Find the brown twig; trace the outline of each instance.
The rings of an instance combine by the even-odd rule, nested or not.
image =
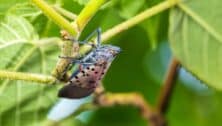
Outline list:
[[[178,68],[180,64],[174,57],[171,61],[168,71],[166,75],[166,77],[163,83],[164,86],[163,87],[160,93],[160,96],[158,100],[160,101],[158,101],[157,110],[162,114],[164,114],[166,111],[169,105],[169,103],[172,93],[174,86],[175,88],[175,83],[178,73]]]
[[[91,104],[90,109],[94,109],[98,107],[108,107],[116,105],[131,105],[136,107],[140,109],[141,115],[148,121],[149,125],[150,126],[166,126],[166,121],[162,115],[166,112],[172,91],[175,84],[175,82],[177,75],[179,63],[175,58],[173,58],[169,67],[169,69],[166,75],[166,79],[164,81],[164,86],[160,94],[158,105],[156,109],[152,109],[152,108],[142,95],[138,93],[106,93],[101,83],[96,89],[94,93],[94,101],[95,105]]]
[[[166,77],[164,81],[164,85],[160,93],[160,95],[157,107],[156,106],[156,111],[151,108],[151,107],[146,101],[143,97],[143,96],[137,93],[120,93],[116,94],[110,93],[104,93],[104,91],[102,87],[99,87],[97,91],[95,93],[95,101],[98,105],[103,107],[107,107],[115,105],[132,105],[137,107],[140,108],[142,116],[149,121],[149,126],[165,126],[167,125],[166,121],[163,116],[165,113],[168,107],[170,99],[175,83],[178,73],[178,68],[180,64],[174,57],[171,61],[168,71],[166,74]]]
[[[151,107],[146,101],[143,97],[143,96],[137,93],[104,93],[95,99],[95,103],[102,107],[108,107],[116,105],[130,105],[138,107],[141,111],[142,116],[146,119],[147,119],[151,118],[152,114],[152,110]]]
[[[158,100],[159,100],[156,108],[156,112],[153,112],[153,115],[151,119],[150,120],[149,124],[152,126],[166,126],[167,124],[167,123],[163,116],[166,112],[169,105],[170,100],[173,90],[174,86],[175,88],[175,83],[178,73],[178,68],[180,64],[175,58],[172,58],[170,65],[166,74],[165,80],[164,80],[162,89],[160,93],[160,96]]]
[[[98,105],[99,106],[105,107],[109,107],[115,105],[130,105],[135,106],[139,108],[142,115],[145,119],[150,119],[152,115],[153,111],[151,107],[146,101],[142,95],[138,93],[109,93],[105,92],[104,88],[102,83],[100,83],[100,84],[96,89],[94,93],[95,96],[94,103]]]

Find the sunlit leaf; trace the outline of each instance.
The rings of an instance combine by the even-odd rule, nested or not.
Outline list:
[[[1,39],[0,45],[1,69],[9,69],[13,71],[29,71],[38,73],[45,72],[50,73],[47,70],[45,65],[47,65],[42,62],[46,62],[45,56],[43,58],[44,53],[38,49],[35,44],[40,40],[33,27],[25,18],[12,15],[7,15],[4,20],[0,24],[0,34],[1,32],[0,41]],[[1,106],[0,111],[0,120],[5,120],[0,123],[2,124],[12,126],[16,124],[21,125],[29,125],[32,123],[37,122],[41,119],[47,119],[42,116],[43,113],[39,114],[39,110],[43,108],[45,109],[45,114],[53,102],[56,97],[56,95],[50,98],[52,102],[47,102],[45,103],[41,101],[47,98],[47,101],[50,101],[48,95],[44,95],[44,91],[53,92],[55,88],[48,89],[47,86],[32,83],[32,82],[17,81],[1,80],[0,87],[0,99],[1,97],[0,106]],[[47,60],[51,67],[46,67],[52,69],[55,60],[50,63],[50,59]],[[27,115],[23,117],[27,112],[29,115],[27,118]],[[26,121],[29,117],[30,121]]]
[[[221,11],[222,5],[219,0],[212,0],[211,2],[207,1],[201,1],[201,3],[198,1],[188,1],[176,7],[171,11],[170,16],[170,26],[169,35],[172,49],[174,54],[179,60],[182,64],[185,67],[189,70],[201,80],[205,82],[209,85],[217,89],[222,90],[221,78],[222,72],[222,66],[221,68],[222,60],[221,56],[222,54],[222,29],[221,20],[222,22]]]

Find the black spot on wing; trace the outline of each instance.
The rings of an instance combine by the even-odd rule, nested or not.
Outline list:
[[[89,84],[93,84],[97,82],[94,80],[89,80],[89,82],[88,80]]]
[[[85,88],[77,86],[73,84],[70,84],[63,87],[63,88],[59,90],[58,96],[60,97],[72,99],[77,99],[82,98],[88,96],[94,92],[95,88]]]

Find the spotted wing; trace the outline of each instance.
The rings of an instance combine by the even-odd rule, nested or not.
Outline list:
[[[69,83],[60,90],[58,95],[59,97],[72,98],[82,98],[88,96],[92,93],[93,93],[98,84],[99,80],[100,81],[107,70],[109,66],[110,65],[106,63],[104,64],[98,64],[90,65],[86,65],[81,69],[83,70],[79,70],[74,74],[73,74],[71,79]]]
[[[65,86],[61,89],[60,90],[58,94],[59,97],[74,99],[77,99],[82,98],[88,96],[94,92],[94,88],[84,88],[77,86],[73,84],[69,84]]]

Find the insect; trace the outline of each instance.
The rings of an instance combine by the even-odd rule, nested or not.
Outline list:
[[[97,41],[95,45],[91,44],[94,47],[92,51],[79,60],[72,59],[71,57],[62,57],[64,58],[68,58],[72,60],[72,64],[78,63],[79,67],[75,72],[74,72],[70,78],[68,83],[59,91],[58,96],[61,97],[75,99],[82,98],[88,96],[93,93],[96,87],[98,86],[99,82],[104,76],[110,66],[112,62],[115,58],[120,52],[121,50],[119,47],[111,45],[101,45],[100,35],[101,31],[102,30],[98,29],[92,33],[85,41],[79,43],[86,44],[90,44],[86,42],[88,41],[88,39],[92,37],[93,34],[97,33]]]

